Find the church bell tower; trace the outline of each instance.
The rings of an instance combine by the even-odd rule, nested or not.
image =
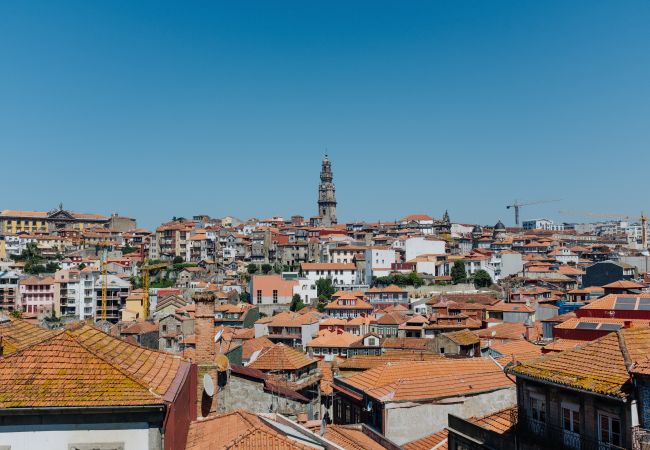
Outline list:
[[[318,215],[321,216],[321,223],[325,226],[330,226],[337,223],[336,210],[337,201],[336,203],[335,187],[333,183],[333,175],[331,167],[331,163],[326,154],[322,164],[320,179],[318,203]]]

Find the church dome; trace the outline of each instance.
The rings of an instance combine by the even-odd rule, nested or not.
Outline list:
[[[506,230],[506,228],[504,224],[499,220],[495,226],[494,225],[494,230]]]
[[[473,229],[472,228],[472,233],[482,233],[482,230],[480,226],[479,225],[475,225]]]

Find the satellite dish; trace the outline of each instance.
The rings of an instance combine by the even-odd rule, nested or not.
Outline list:
[[[211,377],[208,373],[205,373],[203,379],[203,383],[204,391],[208,396],[212,397],[214,394],[214,383]]]
[[[220,341],[222,337],[223,333],[224,330],[222,329],[216,333],[214,337],[214,341],[215,343]]]
[[[223,372],[227,370],[229,366],[229,362],[228,358],[224,355],[223,354],[219,354],[216,359],[216,363],[217,369],[219,372]]]

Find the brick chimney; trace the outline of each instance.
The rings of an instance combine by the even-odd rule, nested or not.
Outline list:
[[[197,416],[200,418],[216,413],[216,402],[217,370],[215,362],[216,354],[214,339],[215,333],[215,304],[216,296],[212,293],[199,293],[193,296],[196,305],[195,316],[196,358],[198,380],[197,385]],[[206,394],[204,390],[204,378],[205,374],[209,374],[212,379],[215,390],[214,395],[211,397]]]

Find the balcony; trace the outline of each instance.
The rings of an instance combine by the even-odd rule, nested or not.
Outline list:
[[[622,447],[599,441],[596,436],[587,436],[566,430],[560,427],[536,420],[531,417],[527,417],[520,411],[517,426],[517,434],[521,442],[534,444],[538,447],[553,449],[580,450],[622,450],[630,447]]]

